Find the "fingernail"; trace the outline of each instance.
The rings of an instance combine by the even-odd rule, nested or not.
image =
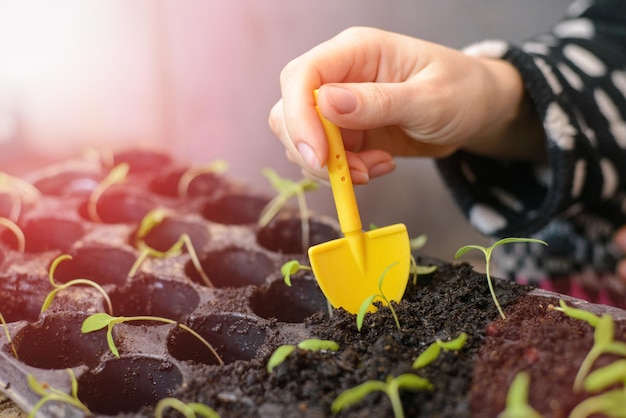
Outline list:
[[[297,146],[298,151],[302,157],[309,168],[314,171],[319,171],[321,168],[321,164],[311,146],[304,142],[299,142]]]
[[[342,114],[352,113],[357,107],[357,98],[351,90],[345,88],[334,86],[327,86],[323,88],[326,98],[337,113]]]
[[[369,177],[368,173],[360,171],[354,170],[350,170],[350,175],[351,179],[354,184],[368,184],[369,182]]]

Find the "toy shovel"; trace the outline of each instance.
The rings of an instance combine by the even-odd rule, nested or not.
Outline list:
[[[339,222],[344,237],[310,247],[308,253],[313,272],[322,291],[332,306],[344,308],[348,312],[355,314],[366,299],[382,292],[389,301],[399,301],[404,294],[409,275],[410,263],[410,243],[406,227],[402,224],[396,224],[363,232],[341,134],[338,127],[323,117],[316,106],[326,134],[329,146],[327,166]],[[314,92],[316,102],[318,91]],[[373,304],[369,310],[375,310]]]

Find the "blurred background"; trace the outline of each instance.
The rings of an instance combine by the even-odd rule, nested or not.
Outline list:
[[[184,161],[197,165],[219,158],[230,162],[230,174],[262,192],[272,192],[260,169],[269,166],[283,176],[299,180],[301,171],[287,161],[282,147],[269,130],[267,120],[270,108],[279,98],[279,72],[288,61],[349,26],[364,25],[399,32],[457,48],[488,38],[517,42],[551,27],[564,13],[571,0],[319,0],[312,2],[292,0],[184,0],[125,0],[57,1],[0,0],[0,170],[19,176],[44,164],[80,155],[87,148],[122,149],[135,145],[161,149]],[[373,223],[383,226],[398,222],[406,223],[410,236],[428,235],[425,253],[450,261],[458,247],[467,244],[484,244],[489,241],[475,232],[459,212],[429,159],[400,160],[397,172],[356,190],[364,226]],[[323,189],[308,198],[316,212],[335,217],[330,189]]]

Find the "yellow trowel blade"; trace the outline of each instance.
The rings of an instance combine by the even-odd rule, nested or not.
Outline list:
[[[327,163],[328,172],[340,226],[345,237],[308,248],[308,252],[313,272],[320,287],[332,306],[339,307],[356,314],[364,301],[371,296],[380,293],[379,284],[381,275],[385,274],[382,284],[382,292],[388,300],[398,302],[403,295],[408,281],[410,265],[410,243],[406,227],[399,224],[363,232],[342,138],[338,127],[324,118],[318,110],[328,141],[329,149]],[[317,101],[317,92],[313,94]]]
[[[311,247],[308,252],[313,272],[322,291],[333,307],[342,308],[351,313],[356,314],[364,301],[372,295],[380,293],[378,286],[382,274],[389,267],[382,282],[382,291],[386,298],[391,301],[399,302],[404,294],[409,276],[410,264],[410,243],[406,227],[402,224],[396,224],[362,233],[363,248],[364,256],[364,266],[353,253],[348,238],[340,238]],[[373,305],[369,310],[374,310]]]

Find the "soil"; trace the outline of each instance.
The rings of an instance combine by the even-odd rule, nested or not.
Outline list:
[[[356,330],[355,316],[338,309],[330,319],[321,311],[305,320],[313,335],[323,339],[331,339],[340,345],[338,352],[314,352],[297,350],[269,375],[266,370],[267,356],[244,363],[238,362],[219,368],[208,368],[201,379],[195,380],[176,395],[188,401],[201,402],[212,406],[224,417],[330,417],[330,405],[339,393],[369,380],[382,380],[405,373],[416,373],[432,382],[434,390],[414,393],[405,391],[400,395],[406,417],[496,417],[504,408],[504,400],[511,381],[519,370],[528,370],[531,375],[530,404],[546,417],[564,417],[584,396],[572,394],[571,388],[578,366],[592,345],[593,329],[586,323],[566,317],[563,313],[550,309],[558,300],[527,295],[530,287],[498,281],[496,285],[497,295],[507,314],[507,320],[500,319],[489,293],[485,276],[476,272],[467,264],[438,263],[437,271],[410,284],[404,298],[396,307],[402,330],[397,329],[389,309],[382,306],[377,313],[367,315],[361,333]],[[463,331],[470,336],[460,352],[443,351],[436,362],[419,371],[411,370],[411,364],[424,349],[438,338],[444,341],[457,337]],[[347,408],[336,416],[355,417],[392,417],[393,413],[388,399],[381,392],[368,395],[363,401]],[[624,327],[620,325],[615,338],[624,338]],[[420,264],[432,263],[421,259]]]

